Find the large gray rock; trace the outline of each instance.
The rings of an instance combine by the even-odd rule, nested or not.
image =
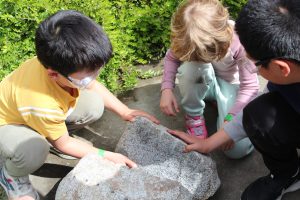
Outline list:
[[[126,167],[114,164],[95,155],[89,155],[82,159],[76,167],[63,179],[58,188],[56,195],[56,200],[91,200],[95,199],[116,200],[146,200],[158,199],[169,200],[207,199],[214,194],[220,185],[220,181],[216,169],[215,163],[210,157],[194,152],[187,154],[182,153],[185,144],[181,141],[167,133],[165,127],[156,125],[149,121],[143,118],[138,118],[135,122],[130,124],[125,132],[122,136],[116,148],[116,152],[120,152],[136,162],[140,166],[136,169],[129,169]]]
[[[128,199],[132,200],[151,199],[184,199],[186,195],[189,195],[187,190],[183,189],[178,182],[161,177],[150,175],[152,174],[147,174],[143,168],[131,169],[131,170],[126,167],[119,165],[117,165],[107,160],[101,158],[97,155],[90,154],[82,159],[74,169],[63,179],[58,188],[55,199],[72,200],[123,200]]]
[[[158,126],[152,123],[148,120],[144,118],[138,118],[134,123],[130,124],[125,132],[122,136],[115,150],[115,151],[126,155],[140,165],[146,172],[148,174],[169,179],[178,182],[184,190],[185,188],[190,194],[181,199],[206,199],[214,194],[220,185],[215,163],[210,157],[199,153],[193,152],[187,154],[182,152],[186,144],[166,132],[166,128],[162,126]]]

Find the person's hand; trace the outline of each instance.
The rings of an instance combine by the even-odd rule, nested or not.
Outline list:
[[[137,164],[129,159],[129,158],[121,154],[108,151],[105,151],[104,156],[103,158],[111,161],[117,164],[125,165],[129,167],[130,168],[136,168],[137,166]]]
[[[161,94],[160,104],[160,108],[163,113],[169,116],[176,116],[176,112],[177,113],[180,111],[178,106],[177,101],[173,93],[172,89],[164,89]]]
[[[133,122],[135,119],[135,117],[140,116],[148,118],[149,120],[157,124],[159,124],[160,123],[158,119],[144,111],[140,110],[128,109],[122,116],[123,119],[127,121]]]
[[[167,130],[167,132],[182,140],[188,144],[189,145],[186,145],[183,151],[184,152],[186,153],[192,151],[196,151],[202,153],[209,153],[210,151],[207,144],[207,139],[200,139],[195,136],[188,135],[187,133],[181,131],[175,130]]]

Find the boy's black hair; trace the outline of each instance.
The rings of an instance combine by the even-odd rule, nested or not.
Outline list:
[[[112,47],[109,39],[101,27],[88,17],[79,12],[72,10],[66,10],[64,11],[60,11],[49,17],[41,23],[36,31],[35,43],[37,56],[39,60],[46,68],[50,68],[64,75],[68,75],[75,72],[82,71],[95,71],[108,62],[112,55]]]
[[[243,8],[239,14],[238,19],[237,17],[235,28],[242,44],[249,55],[256,60],[266,60],[274,58],[285,58],[300,61],[300,0],[249,0],[247,4]]]

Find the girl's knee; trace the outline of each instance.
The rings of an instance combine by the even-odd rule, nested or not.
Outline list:
[[[214,70],[211,64],[210,63],[206,63],[202,64],[197,62],[185,62],[178,68],[178,72],[177,77],[179,81],[179,84],[182,83],[188,82],[205,83],[205,80],[206,82],[208,78],[206,77],[210,77],[214,76]]]

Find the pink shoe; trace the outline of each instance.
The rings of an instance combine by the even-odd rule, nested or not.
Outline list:
[[[207,131],[205,123],[205,121],[204,117],[200,116],[190,116],[187,115],[185,116],[186,122],[187,133],[190,135],[191,135],[195,136],[201,139],[203,139],[207,138]]]

